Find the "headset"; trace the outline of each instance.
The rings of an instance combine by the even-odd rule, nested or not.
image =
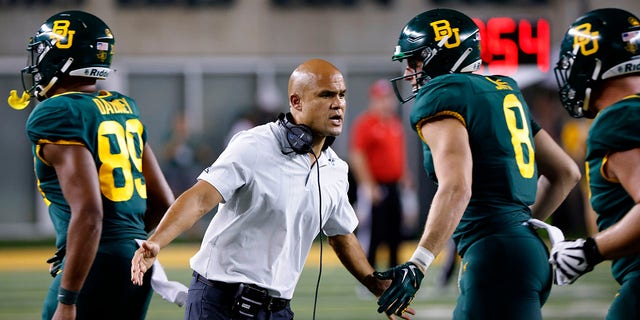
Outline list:
[[[289,145],[294,152],[298,154],[306,154],[312,152],[313,140],[313,133],[310,127],[303,124],[297,124],[293,123],[291,114],[280,113],[278,117],[280,123],[282,124],[286,131],[286,138]]]

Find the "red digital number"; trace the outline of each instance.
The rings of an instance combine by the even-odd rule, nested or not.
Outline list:
[[[480,42],[481,46],[480,45],[481,58],[484,63],[488,63],[491,59],[492,57],[491,53],[487,50],[486,45],[487,42],[485,41],[486,37],[486,29],[485,25],[483,21],[477,18],[472,18],[472,19],[476,24],[478,26],[481,40]],[[480,69],[479,71],[480,73],[484,73],[484,64]]]
[[[548,21],[544,19],[538,19],[535,28],[535,36],[533,27],[530,21],[523,19],[517,23],[514,19],[507,17],[495,17],[487,20],[486,24],[481,19],[473,18],[474,22],[478,25],[481,36],[481,56],[484,63],[488,68],[488,73],[496,74],[511,75],[517,72],[518,67],[521,62],[520,57],[530,61],[530,56],[535,56],[536,63],[541,71],[545,72],[549,71],[550,61],[550,29]]]
[[[518,54],[519,56],[518,44],[511,39],[502,37],[506,34],[513,34],[516,30],[516,24],[514,20],[510,18],[505,18],[500,17],[488,19],[486,30],[487,38],[487,49],[493,56],[493,57],[489,66],[489,72],[494,73],[512,74],[516,72],[518,67]],[[499,56],[497,60],[495,57]],[[499,59],[501,55],[502,60]]]
[[[548,72],[550,65],[550,30],[549,23],[543,19],[539,19],[536,26],[537,36],[534,38],[532,27],[530,22],[522,19],[519,23],[519,33],[518,37],[521,50],[527,54],[536,55],[537,59],[537,65],[540,70],[544,72]]]
[[[513,74],[517,71],[518,65],[518,57],[519,53],[518,44],[511,39],[503,37],[503,35],[512,34],[516,31],[517,25],[513,19],[505,17],[497,17],[488,19],[486,26],[479,27],[481,35],[481,53],[483,60],[487,65],[490,73],[497,73],[507,75]],[[483,23],[477,19],[474,19],[479,26]]]

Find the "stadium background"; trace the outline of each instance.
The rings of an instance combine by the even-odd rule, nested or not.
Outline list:
[[[113,66],[118,71],[101,87],[126,92],[138,101],[148,129],[151,144],[167,170],[170,165],[162,151],[172,135],[177,114],[184,114],[191,146],[196,154],[203,154],[190,164],[189,172],[196,172],[214,160],[224,146],[226,133],[241,115],[254,110],[263,97],[276,97],[282,111],[286,110],[286,85],[290,71],[307,58],[320,57],[332,61],[344,72],[348,86],[345,134],[336,141],[335,150],[346,159],[349,127],[356,115],[366,108],[368,86],[374,79],[395,77],[402,72],[402,64],[389,60],[399,32],[409,19],[419,12],[438,7],[455,8],[483,21],[498,17],[508,17],[516,21],[547,21],[550,27],[550,63],[555,63],[558,44],[567,26],[581,13],[602,6],[619,7],[640,15],[640,3],[636,0],[490,0],[0,0],[0,93],[22,88],[18,72],[26,63],[26,41],[49,15],[64,9],[82,9],[98,15],[110,26],[116,37],[116,53]],[[49,280],[44,261],[53,252],[52,229],[45,209],[35,186],[30,148],[24,132],[24,124],[29,112],[12,110],[6,105],[0,109],[0,142],[2,175],[0,181],[0,319],[36,319],[41,300]],[[562,109],[557,98],[552,70],[543,71],[531,59],[521,62],[513,76],[520,82],[538,121],[578,159],[581,152],[575,143],[584,132],[586,121],[574,122]],[[555,288],[545,311],[545,319],[601,319],[617,287],[603,264],[577,287]],[[358,297],[355,281],[333,264],[331,250],[324,250],[328,267],[323,274],[318,315],[325,319],[370,319],[376,316],[373,298]],[[416,299],[420,319],[446,319],[454,302],[455,283],[439,289],[433,276],[428,276],[426,287]],[[188,257],[195,250],[207,219],[190,231],[166,256],[169,274],[188,282]],[[299,318],[310,318],[317,266],[317,246],[298,289],[299,304],[293,306]],[[425,179],[420,164],[419,143],[407,127],[410,146],[410,164],[419,180],[420,212],[424,213],[430,204],[433,185]],[[577,196],[556,214],[573,236],[587,233],[579,189]],[[155,297],[149,319],[177,319],[181,312]],[[409,107],[402,107],[403,117],[407,118]],[[407,241],[407,249],[412,250],[414,243]]]

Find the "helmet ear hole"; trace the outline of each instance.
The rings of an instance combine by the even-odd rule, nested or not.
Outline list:
[[[422,61],[423,61],[427,60],[431,58],[432,58],[432,51],[427,48],[424,48],[421,52],[420,57],[421,55]]]

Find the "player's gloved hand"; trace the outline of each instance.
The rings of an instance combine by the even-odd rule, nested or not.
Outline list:
[[[408,262],[404,264],[397,266],[383,272],[375,272],[374,276],[379,279],[384,280],[392,280],[390,287],[379,297],[377,303],[379,306],[378,313],[384,312],[388,315],[394,314],[400,316],[407,308],[412,301],[421,284],[424,274],[417,265],[412,262]]]
[[[565,285],[573,283],[582,275],[593,270],[594,266],[603,261],[603,257],[599,252],[595,240],[590,237],[586,239],[578,239],[571,241],[562,241],[557,243],[553,246],[549,261],[554,267],[554,282],[558,285]]]
[[[62,247],[54,253],[54,256],[45,261],[50,264],[49,268],[49,272],[54,279],[58,273],[59,274],[62,270],[62,262],[64,257],[66,253],[66,248]]]

